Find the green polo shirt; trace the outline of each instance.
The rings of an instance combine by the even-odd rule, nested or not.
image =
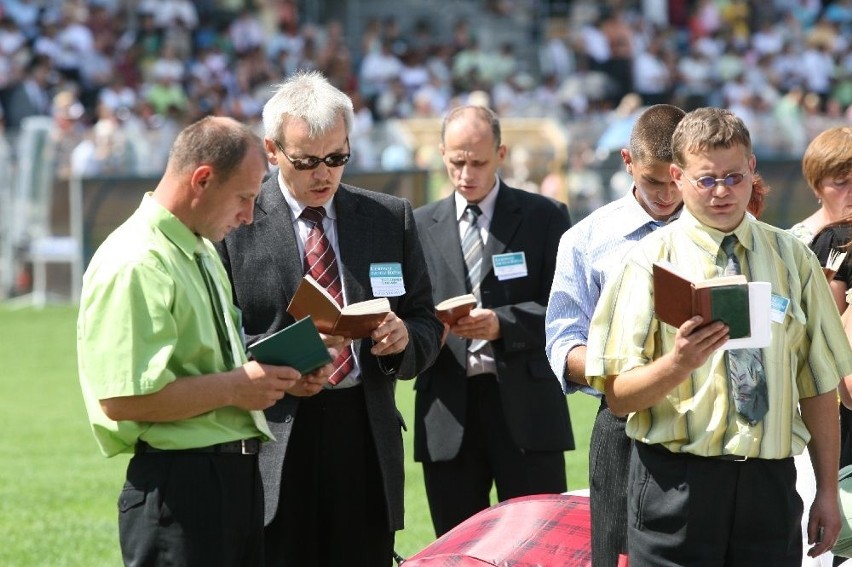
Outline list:
[[[194,257],[199,238],[148,194],[130,218],[114,231],[98,249],[85,272],[77,326],[78,368],[84,399],[93,431],[102,452],[107,456],[132,451],[138,439],[160,449],[192,448],[243,439],[272,437],[262,412],[223,407],[188,419],[164,423],[112,421],[101,410],[99,400],[117,397],[150,394],[183,377],[228,371],[218,337],[211,300]],[[231,296],[231,289],[224,269],[209,241],[203,240],[203,244],[215,259],[214,263],[227,298]],[[240,326],[238,310],[231,305],[229,314],[238,330]],[[245,362],[245,353],[240,349],[241,363]]]
[[[715,351],[706,362],[654,406],[629,415],[626,431],[629,437],[645,443],[665,445],[669,450],[707,456],[729,454],[774,459],[800,454],[811,437],[798,411],[799,400],[834,391],[841,376],[852,374],[852,353],[820,265],[813,253],[790,233],[755,220],[748,215],[734,231],[741,245],[736,248],[743,272],[750,281],[770,281],[773,294],[790,300],[786,312],[772,326],[771,344],[762,350],[767,379],[769,411],[754,427],[738,415],[731,398],[723,350]],[[675,264],[680,271],[697,280],[721,275],[717,260],[723,233],[703,225],[685,209],[680,219],[644,238],[631,252],[621,275],[608,281],[593,317],[587,349],[586,372],[590,385],[604,392],[606,376],[618,375],[648,363],[673,349],[677,329],[656,319],[653,306],[652,264],[663,259]]]

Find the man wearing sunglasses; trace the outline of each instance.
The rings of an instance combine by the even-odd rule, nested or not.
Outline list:
[[[254,224],[238,229],[217,246],[233,285],[235,302],[242,311],[244,330],[250,342],[293,323],[286,309],[303,275],[321,267],[330,293],[346,304],[387,296],[393,309],[367,338],[351,341],[342,337],[324,336],[327,345],[340,351],[330,383],[334,385],[313,396],[288,395],[265,412],[276,441],[261,448],[260,464],[264,487],[266,564],[270,566],[359,567],[387,567],[392,563],[394,532],[403,528],[403,475],[402,420],[393,400],[396,379],[411,379],[435,360],[443,327],[435,316],[430,284],[409,201],[343,184],[341,178],[352,149],[348,137],[354,118],[352,101],[317,72],[296,73],[281,84],[263,109],[266,156],[274,168],[254,204]],[[396,274],[396,282],[388,285],[377,274]]]
[[[702,108],[688,113],[673,132],[671,175],[684,197],[681,218],[643,238],[627,255],[622,272],[607,283],[592,319],[586,357],[587,380],[605,395],[612,413],[628,416],[626,434],[635,441],[629,470],[627,543],[630,565],[800,566],[803,557],[799,533],[804,504],[795,489],[796,473],[793,456],[809,448],[817,482],[817,494],[808,514],[809,555],[814,558],[832,548],[840,529],[837,474],[839,449],[838,379],[852,373],[852,354],[822,270],[815,256],[791,233],[758,221],[747,212],[752,195],[756,164],[749,133],[742,121],[726,109]],[[686,276],[698,280],[728,273],[741,273],[751,280],[771,283],[771,342],[763,348],[721,350],[729,335],[726,324],[693,317],[677,328],[660,322],[654,313],[652,266],[657,261],[670,261]]]

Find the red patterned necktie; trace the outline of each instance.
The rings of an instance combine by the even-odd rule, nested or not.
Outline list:
[[[304,271],[312,277],[329,292],[339,305],[343,306],[342,282],[340,278],[335,254],[324,232],[323,221],[327,211],[322,207],[306,207],[299,216],[312,226],[305,241],[305,248]],[[336,385],[345,378],[354,367],[353,353],[350,345],[340,353],[333,362],[334,370],[329,380],[332,385]]]

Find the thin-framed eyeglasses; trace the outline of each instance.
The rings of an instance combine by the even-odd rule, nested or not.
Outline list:
[[[704,191],[708,191],[713,189],[720,184],[726,187],[734,187],[741,183],[745,178],[745,174],[737,172],[735,173],[731,173],[722,178],[715,178],[709,175],[700,177],[696,179],[692,179],[683,172],[683,177],[699,190]]]
[[[332,153],[323,157],[307,156],[300,158],[293,158],[288,156],[281,143],[277,140],[273,140],[277,147],[284,156],[293,166],[297,170],[312,170],[317,168],[320,163],[324,163],[327,167],[333,168],[340,167],[348,163],[351,153]],[[346,141],[347,148],[350,148],[347,136]]]

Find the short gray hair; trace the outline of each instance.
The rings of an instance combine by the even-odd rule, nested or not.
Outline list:
[[[262,116],[266,138],[280,141],[283,145],[282,134],[287,117],[302,119],[308,124],[311,138],[322,135],[334,126],[339,116],[343,116],[347,135],[351,131],[354,120],[354,110],[350,97],[329,83],[325,76],[316,71],[300,71],[288,78],[282,83],[275,86],[275,93],[264,106]]]

